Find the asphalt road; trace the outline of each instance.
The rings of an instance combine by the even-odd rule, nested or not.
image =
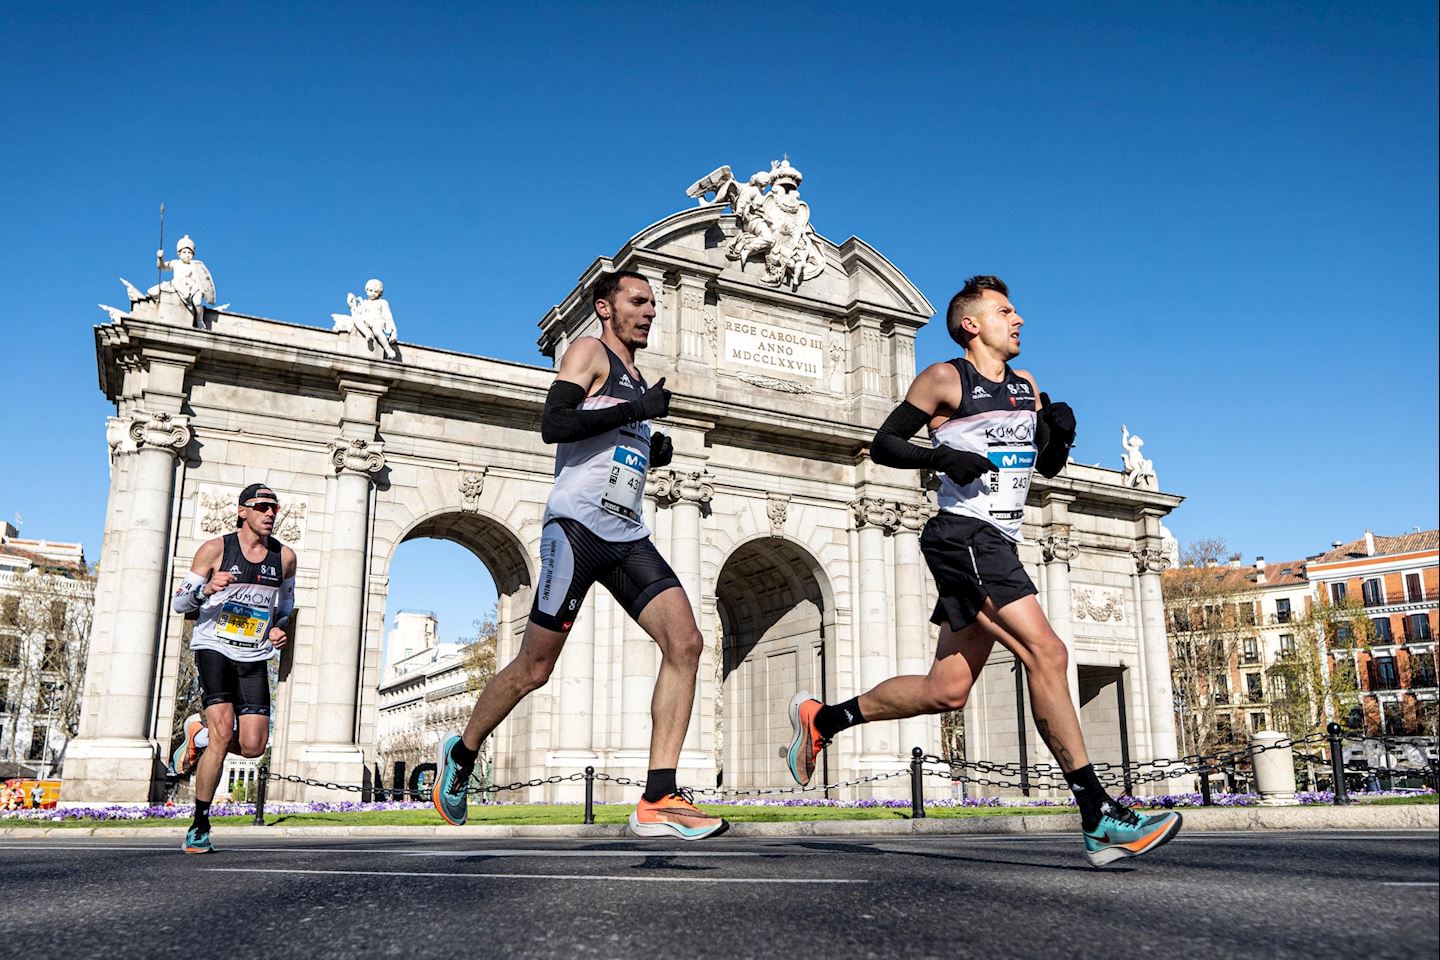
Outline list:
[[[214,856],[184,856],[175,842],[94,838],[0,842],[0,951],[24,959],[95,957],[418,957],[808,958],[1105,957],[1307,958],[1320,956],[1433,957],[1440,953],[1437,907],[1440,840],[1433,832],[1212,834],[1183,835],[1149,857],[1099,870],[1086,866],[1075,835],[758,840],[722,838],[695,844],[617,840],[254,840],[221,829]]]

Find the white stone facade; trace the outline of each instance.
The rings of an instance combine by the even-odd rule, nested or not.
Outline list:
[[[146,799],[158,778],[157,731],[169,731],[182,623],[163,603],[205,535],[203,491],[266,481],[287,505],[302,506],[296,638],[283,659],[273,744],[277,770],[354,784],[376,756],[380,652],[390,559],[400,542],[419,537],[447,538],[472,550],[496,578],[499,663],[513,657],[528,613],[554,450],[541,442],[537,425],[552,369],[403,344],[401,363],[331,331],[217,311],[211,329],[197,329],[164,299],[96,328],[102,385],[117,409],[111,422],[112,474],[85,722],[64,800]],[[542,352],[557,363],[569,343],[597,328],[587,291],[602,270],[633,269],[652,279],[660,310],[639,365],[648,378],[669,377],[674,463],[651,474],[645,510],[657,544],[686,587],[709,646],[681,762],[682,784],[760,787],[785,785],[786,702],[798,687],[832,700],[850,697],[896,672],[924,672],[933,653],[933,587],[918,550],[919,531],[934,508],[915,474],[879,468],[865,454],[871,436],[914,378],[914,336],[934,310],[900,271],[864,242],[815,239],[826,266],[793,289],[766,283],[725,256],[735,217],[712,203],[667,217],[587,269],[573,291],[540,319]],[[1181,498],[1124,484],[1121,472],[1071,465],[1061,477],[1033,485],[1022,553],[1061,635],[1076,651],[1075,687],[1097,759],[1120,759],[1119,680],[1131,757],[1175,756],[1159,573],[1164,564],[1160,520]],[[496,782],[568,774],[592,765],[614,776],[644,776],[658,650],[601,589],[588,598],[550,684],[525,700],[495,734]],[[938,743],[938,718],[869,725],[842,738],[823,756],[827,781],[903,770],[911,747]],[[1019,751],[1008,654],[997,653],[967,709],[971,756],[1003,760]],[[579,783],[530,789],[528,799],[579,799]],[[845,793],[904,794],[899,777]],[[1027,716],[1023,724],[1030,761],[1047,760]],[[600,800],[633,799],[620,791],[599,789]],[[303,792],[282,783],[282,799]]]

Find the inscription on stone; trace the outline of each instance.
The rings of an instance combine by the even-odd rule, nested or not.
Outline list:
[[[820,379],[824,373],[824,338],[819,335],[795,331],[751,320],[727,317],[724,322],[724,355],[730,362],[763,369],[772,373]]]

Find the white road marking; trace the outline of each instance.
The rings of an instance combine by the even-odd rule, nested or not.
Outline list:
[[[685,857],[690,858],[735,858],[773,856],[780,855],[763,851],[699,851],[668,849],[604,850],[550,850],[540,849],[498,850],[476,849],[411,851],[393,848],[359,848],[308,846],[261,847],[239,843],[222,845],[225,853],[293,853],[360,854],[418,857],[573,858],[579,859],[604,858]],[[150,851],[172,851],[180,849],[178,844],[164,846],[120,844],[61,844],[28,841],[17,844],[0,844],[0,850],[51,851],[61,850]],[[786,855],[811,855],[811,850]]]
[[[1422,886],[1435,887],[1440,886],[1440,882],[1434,881],[1404,881],[1402,882],[1383,882],[1379,885],[1388,886]]]
[[[866,884],[869,880],[817,878],[795,879],[767,878],[711,878],[654,876],[548,874],[484,873],[339,870],[312,870],[277,868],[206,868],[207,872],[265,873],[328,876],[428,877],[440,878],[605,881],[771,884]]]

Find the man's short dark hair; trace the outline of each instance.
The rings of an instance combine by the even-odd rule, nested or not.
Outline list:
[[[623,280],[627,278],[638,280],[649,285],[649,278],[637,272],[628,270],[603,273],[594,284],[591,300],[592,305],[599,300],[605,300],[613,306]]]
[[[948,306],[946,319],[948,332],[952,339],[963,346],[968,338],[960,325],[961,319],[975,309],[982,299],[984,290],[993,290],[1008,298],[1008,288],[1004,281],[993,275],[978,275],[967,279],[962,287],[952,298]]]

